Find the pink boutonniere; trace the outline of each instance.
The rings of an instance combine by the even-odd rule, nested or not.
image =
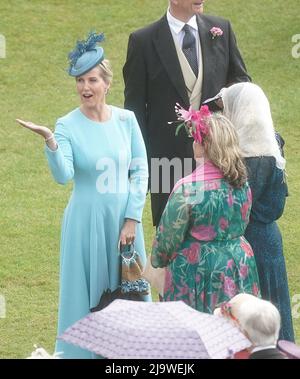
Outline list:
[[[223,30],[221,28],[217,27],[214,27],[210,29],[210,33],[212,34],[212,39],[214,39],[215,38],[223,35]]]

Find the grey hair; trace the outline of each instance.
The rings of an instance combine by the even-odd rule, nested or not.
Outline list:
[[[271,302],[257,298],[253,301],[245,301],[240,305],[238,313],[238,318],[240,326],[244,333],[246,332],[247,336],[254,346],[261,346],[276,345],[278,340],[281,321],[279,311]]]

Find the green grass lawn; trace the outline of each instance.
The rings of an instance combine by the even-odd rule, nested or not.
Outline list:
[[[0,59],[0,172],[1,176],[0,197],[0,295],[6,298],[6,318],[0,318],[0,358],[25,358],[33,349],[33,344],[40,344],[51,352],[56,338],[60,225],[62,214],[71,190],[71,185],[64,187],[57,185],[51,178],[44,155],[42,139],[15,124],[15,118],[23,118],[53,127],[55,120],[77,106],[78,102],[74,82],[66,73],[67,62],[66,55],[73,47],[76,39],[81,39],[92,28],[106,33],[105,51],[113,66],[115,77],[108,101],[121,107],[123,103],[123,91],[122,68],[125,59],[128,35],[133,30],[155,20],[163,14],[168,0],[44,0],[13,0],[0,2],[0,33],[6,37],[6,59]],[[299,199],[300,191],[299,156],[300,134],[299,124],[300,74],[300,60],[292,57],[292,35],[300,34],[299,13],[299,0],[288,0],[284,2],[248,0],[209,0],[204,11],[225,17],[231,20],[249,72],[254,82],[262,86],[271,102],[276,127],[286,140],[287,169],[290,194],[284,214],[280,221],[284,243],[291,298],[294,298],[295,313],[294,324],[298,343],[300,343],[300,309],[297,314],[296,294],[300,294],[299,221],[300,208]],[[153,235],[149,198],[144,213],[144,224],[146,244],[149,252]]]

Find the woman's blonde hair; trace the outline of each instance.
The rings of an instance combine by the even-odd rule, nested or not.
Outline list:
[[[110,85],[112,84],[113,76],[112,67],[111,69],[110,61],[106,59],[104,59],[98,66],[100,70],[100,75],[105,82]]]
[[[241,151],[240,151],[238,138],[235,130],[231,122],[224,116],[218,113],[212,115],[208,118],[209,132],[203,139],[203,144],[206,155],[211,162],[221,170],[226,180],[234,187],[239,188],[247,181],[247,171],[243,161]]]

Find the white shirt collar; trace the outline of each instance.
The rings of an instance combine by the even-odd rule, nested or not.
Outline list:
[[[251,353],[252,353],[264,350],[270,349],[274,349],[277,347],[274,345],[271,345],[267,346],[258,346],[252,349]]]
[[[180,33],[185,24],[185,23],[172,16],[168,8],[167,14],[167,18],[169,25],[176,34]],[[186,23],[189,25],[194,29],[197,31],[198,31],[198,25],[196,19],[196,15],[195,15]]]

